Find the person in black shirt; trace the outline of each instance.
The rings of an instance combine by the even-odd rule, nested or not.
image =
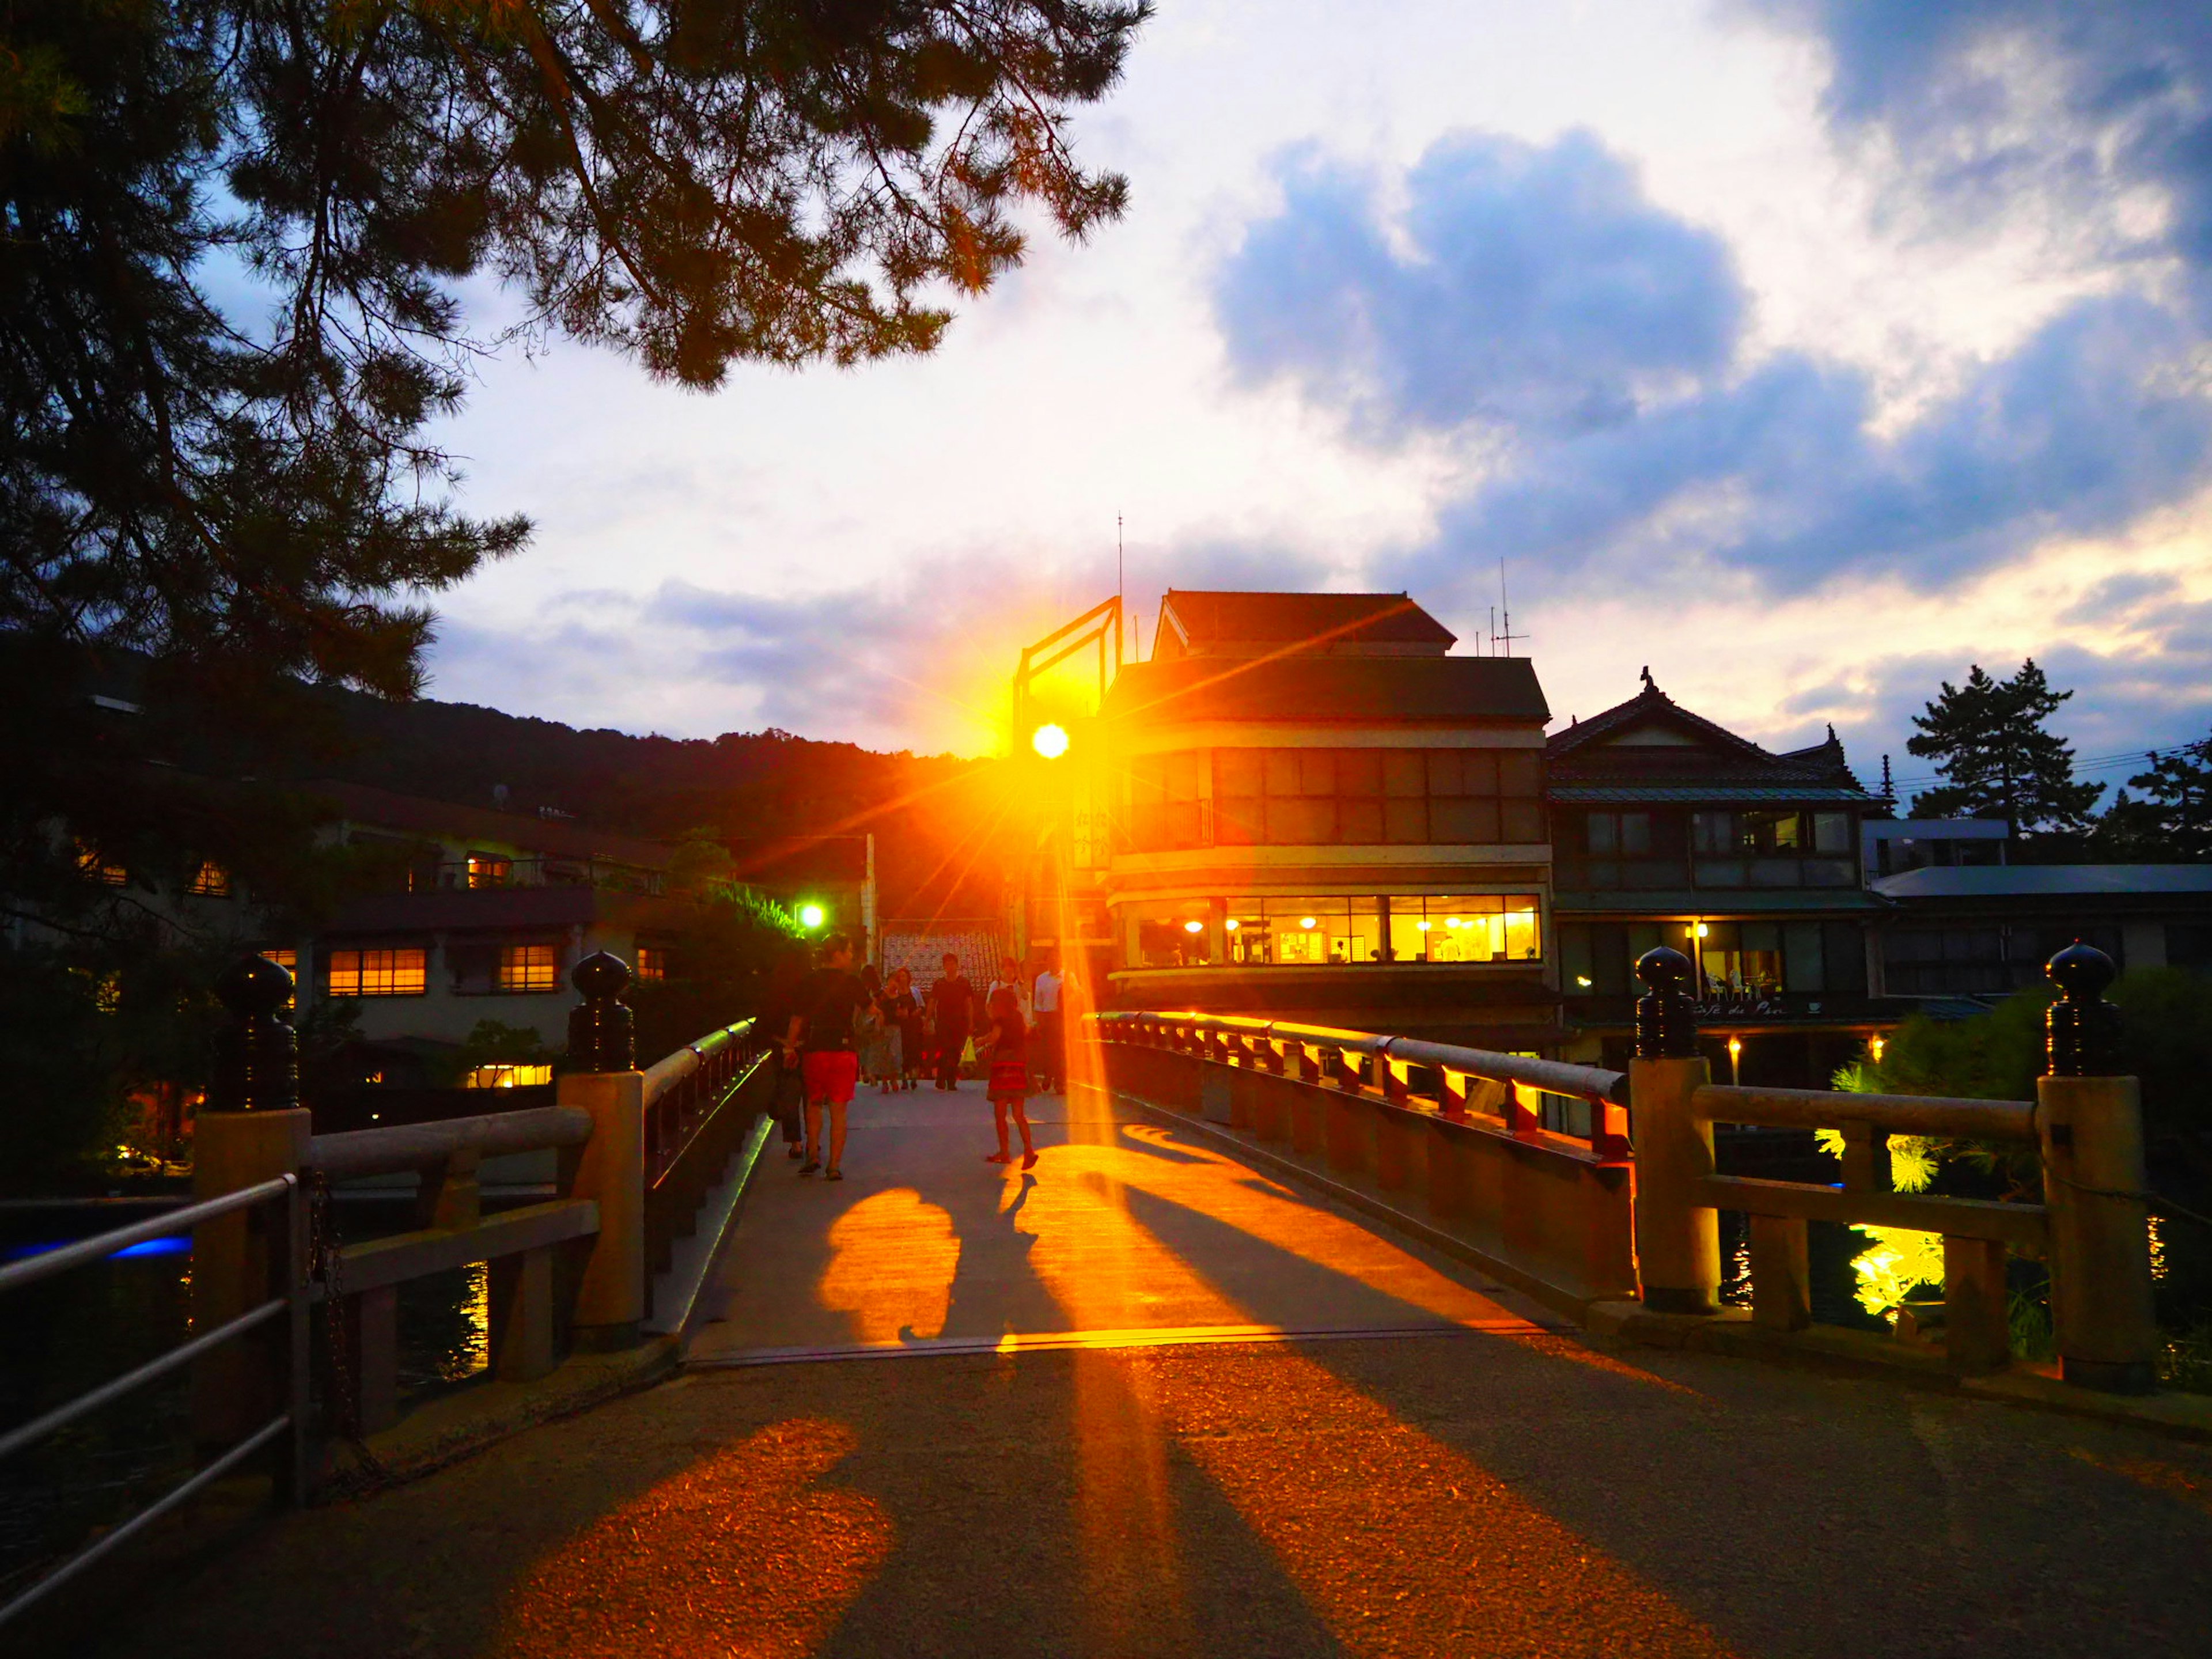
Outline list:
[[[941,1090],[957,1090],[963,1053],[969,1036],[974,996],[971,983],[961,974],[958,957],[948,952],[942,958],[943,973],[929,994],[937,1060],[936,1087]]]
[[[788,1156],[795,1160],[804,1156],[803,1118],[805,1090],[797,1050],[781,1046],[793,1018],[805,1013],[803,990],[807,976],[804,951],[795,949],[775,963],[761,1012],[757,1030],[780,1046],[771,1060],[775,1077],[771,1111],[787,1146]]]
[[[858,1079],[858,1056],[854,1048],[855,1012],[869,1000],[866,988],[852,969],[854,946],[846,935],[832,933],[823,940],[820,950],[822,965],[803,983],[799,1011],[792,1015],[783,1044],[787,1054],[798,1054],[805,1091],[806,1159],[799,1173],[809,1176],[820,1168],[822,1107],[829,1107],[830,1127],[826,1180],[842,1180],[841,1159],[847,1133],[848,1111]]]

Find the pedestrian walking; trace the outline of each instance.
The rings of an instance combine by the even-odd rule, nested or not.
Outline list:
[[[914,989],[911,970],[902,967],[895,971],[886,994],[886,1009],[895,1036],[898,1088],[909,1091],[916,1087],[916,1073],[922,1062],[924,1015],[921,1000]]]
[[[998,1144],[996,1153],[986,1156],[988,1162],[1003,1165],[1011,1163],[1008,1122],[1010,1114],[1019,1132],[1024,1150],[1023,1170],[1032,1170],[1038,1162],[1024,1106],[1030,1085],[1026,1026],[1013,988],[1002,985],[990,996],[986,1008],[991,1022],[985,1045],[988,1094],[993,1107]]]
[[[948,951],[941,958],[942,975],[932,986],[929,998],[936,1060],[935,1087],[940,1090],[957,1090],[963,1056],[971,1030],[974,995],[972,985],[961,971],[957,957]]]
[[[804,1157],[803,1121],[805,1091],[799,1051],[782,1042],[794,1017],[804,1016],[804,987],[807,975],[803,952],[794,949],[781,955],[773,969],[755,1030],[775,1046],[772,1054],[773,1082],[770,1112],[780,1130],[790,1158]]]
[[[1065,1086],[1066,1065],[1061,1006],[1062,982],[1054,955],[1044,955],[1034,982],[1031,1005],[1033,1018],[1031,1065],[1039,1079],[1041,1092],[1060,1092]]]
[[[892,1034],[885,1009],[883,981],[873,963],[865,966],[858,975],[867,998],[855,1013],[855,1042],[861,1079],[875,1084],[879,1093],[889,1092],[892,1085],[893,1065],[891,1052]]]
[[[858,1081],[859,1058],[854,1047],[856,1015],[868,1000],[866,988],[852,969],[854,946],[848,937],[835,933],[823,939],[820,948],[821,964],[802,986],[802,1011],[793,1014],[785,1032],[784,1048],[799,1055],[805,1093],[805,1158],[799,1174],[809,1176],[823,1167],[822,1119],[826,1107],[830,1122],[826,1180],[842,1180],[842,1156],[846,1139],[848,1109]]]

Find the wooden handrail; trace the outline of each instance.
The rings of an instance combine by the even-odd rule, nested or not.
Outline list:
[[[2037,1138],[2035,1103],[2025,1101],[1886,1095],[1706,1084],[1692,1095],[1692,1110],[1706,1121],[1791,1127],[1835,1128],[1850,1122],[1863,1122],[1887,1133],[1982,1139],[2004,1139],[2033,1142]]]
[[[457,1152],[471,1151],[490,1156],[584,1144],[592,1133],[592,1121],[584,1111],[556,1106],[448,1120],[443,1121],[314,1136],[309,1143],[308,1165],[337,1180],[410,1170],[444,1161]]]
[[[750,1032],[757,1021],[750,1017],[714,1031],[670,1054],[645,1070],[644,1098],[648,1104],[697,1068],[702,1060],[732,1042],[738,1042]]]

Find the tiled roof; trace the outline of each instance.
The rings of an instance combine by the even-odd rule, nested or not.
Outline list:
[[[1152,720],[1352,721],[1367,722],[1544,721],[1550,714],[1532,664],[1528,659],[1434,657],[1288,657],[1243,661],[1214,658],[1183,658],[1126,665],[1108,694],[1103,712],[1109,718]]]
[[[1558,804],[1578,805],[1736,803],[1748,802],[1802,803],[1835,803],[1870,805],[1881,803],[1858,787],[1813,783],[1738,782],[1728,778],[1692,785],[1567,784],[1547,787],[1547,798]]]
[[[1456,637],[1405,594],[1200,591],[1170,589],[1164,600],[1194,646],[1231,642],[1289,644],[1313,639],[1327,645],[1340,642],[1411,643],[1449,647]]]
[[[1561,786],[1709,788],[1717,791],[1705,798],[1751,799],[1750,786],[1812,786],[1844,793],[1823,796],[1800,792],[1786,797],[1792,799],[1833,799],[1879,805],[1849,769],[1843,746],[1832,730],[1823,742],[1777,755],[1678,704],[1648,680],[1640,695],[1550,736],[1546,744],[1553,799],[1567,800]],[[1641,726],[1668,729],[1690,739],[1684,744],[1620,742],[1620,735]],[[1649,798],[1689,799],[1691,795]]]

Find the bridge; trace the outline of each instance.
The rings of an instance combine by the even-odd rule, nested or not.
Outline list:
[[[797,1175],[763,1116],[766,1075],[741,1025],[639,1069],[626,1048],[619,964],[586,963],[561,1106],[452,1124],[316,1137],[292,1101],[273,984],[257,969],[235,979],[224,1106],[203,1123],[194,1247],[195,1339],[170,1365],[193,1370],[201,1500],[111,1534],[32,1589],[0,1651],[188,1655],[1477,1654],[2199,1654],[2212,1619],[2212,1415],[2203,1401],[2148,1391],[2153,1346],[2140,1132],[2085,957],[2054,1016],[2053,1068],[2033,1102],[1948,1101],[1718,1087],[1704,1075],[1681,975],[1654,961],[1629,1074],[1367,1034],[1167,1012],[1092,1017],[1065,1094],[1040,1097],[1036,1170],[994,1167],[981,1093],[861,1095],[839,1185]],[[410,1419],[393,1420],[392,1285],[455,1260],[492,1262],[491,1395],[590,1403],[453,1460],[401,1465]],[[1809,1219],[1870,1220],[1942,1234],[1948,1273],[1936,1339],[1911,1344],[1814,1323],[1805,1254]],[[1889,1193],[1876,1155],[1889,1133],[1952,1133],[2035,1147],[2044,1202],[1998,1204]],[[1847,1145],[1842,1187],[1716,1174],[1713,1122],[1837,1127]],[[317,1193],[364,1171],[420,1169],[422,1227],[392,1239],[336,1242]],[[2058,1364],[2015,1362],[2004,1340],[2008,1256],[2049,1264]],[[481,1160],[526,1145],[559,1149],[561,1195],[514,1210],[480,1204]],[[1717,1213],[1747,1213],[1750,1305],[1723,1305]],[[0,1271],[0,1291],[117,1248],[120,1234]],[[63,1426],[58,1413],[0,1433],[0,1456]],[[361,1486],[360,1440],[391,1480]]]

